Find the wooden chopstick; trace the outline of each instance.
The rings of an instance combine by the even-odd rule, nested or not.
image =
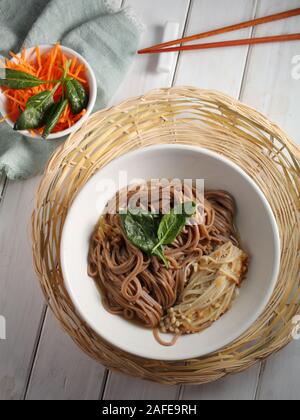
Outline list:
[[[213,30],[194,35],[171,41],[155,45],[151,47],[143,49],[137,52],[140,54],[148,53],[153,50],[161,52],[161,49],[186,42],[192,41],[212,36],[229,32],[245,28],[256,26],[262,24],[284,19],[295,16],[300,15],[300,8],[294,9],[279,13],[247,21],[236,24]]]
[[[228,47],[234,46],[249,45],[267,43],[283,42],[300,40],[300,33],[295,34],[281,35],[275,36],[271,36],[256,38],[250,38],[218,42],[206,43],[195,44],[189,45],[184,45],[173,47],[157,49],[153,49],[145,51],[139,51],[139,54],[152,54],[181,51],[194,50],[206,49]]]

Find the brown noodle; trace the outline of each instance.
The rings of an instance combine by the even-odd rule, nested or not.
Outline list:
[[[197,261],[204,255],[208,255],[218,246],[230,241],[237,245],[237,238],[234,226],[235,204],[233,197],[225,191],[206,191],[201,207],[196,188],[192,187],[183,189],[174,184],[171,189],[166,187],[160,182],[131,187],[129,191],[120,191],[117,195],[108,205],[107,210],[110,210],[115,206],[119,209],[126,207],[138,192],[139,196],[137,205],[143,208],[143,199],[157,197],[156,201],[152,200],[148,210],[159,212],[164,210],[164,197],[171,197],[171,206],[191,199],[197,202],[198,208],[194,221],[199,222],[188,224],[171,246],[166,247],[165,253],[170,265],[168,269],[154,256],[148,256],[130,243],[125,234],[118,214],[112,214],[108,211],[101,219],[91,239],[88,261],[88,274],[94,278],[102,293],[104,306],[111,313],[121,315],[128,319],[135,319],[140,321],[148,327],[153,328],[157,327],[167,310],[174,306],[183,290],[188,277],[191,273],[191,263]],[[200,213],[200,208],[204,209],[204,213]]]

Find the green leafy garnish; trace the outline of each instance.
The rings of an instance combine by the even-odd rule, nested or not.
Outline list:
[[[68,103],[68,99],[61,98],[59,102],[53,105],[49,113],[46,118],[45,126],[42,137],[47,138],[52,131],[53,131],[57,124],[66,107]]]
[[[75,115],[79,114],[82,110],[86,108],[88,101],[88,96],[84,88],[80,82],[74,79],[67,79],[65,82],[66,94],[71,106],[72,111],[74,115]]]
[[[53,106],[54,102],[54,95],[60,84],[58,83],[51,91],[47,90],[40,93],[30,98],[27,102],[25,111],[21,113],[19,117],[14,126],[14,130],[25,130],[39,128],[43,126],[45,119],[47,111]]]
[[[125,233],[130,242],[138,248],[149,255],[155,255],[161,259],[166,267],[169,268],[169,263],[164,253],[164,246],[172,244],[182,231],[187,222],[196,212],[196,204],[192,202],[188,202],[179,205],[173,208],[168,214],[161,216],[146,211],[129,209],[127,213],[120,212],[120,215]]]
[[[163,216],[159,226],[157,234],[159,241],[153,250],[154,252],[162,245],[168,245],[173,243],[177,237],[181,232],[186,224],[188,218],[192,217],[195,213],[196,209],[196,204],[192,202],[188,202],[179,205],[175,207],[167,214]]]
[[[160,246],[160,247],[154,250],[152,250],[152,255],[154,255],[161,259],[164,264],[165,267],[168,268],[169,268],[169,262],[166,257],[164,253],[164,249],[163,246]]]
[[[157,239],[155,231],[155,220],[152,214],[145,212],[136,212],[129,209],[127,214],[120,214],[122,221],[127,237],[130,241],[134,245],[146,253],[151,254],[152,250],[155,246],[157,242]]]
[[[47,90],[42,92],[41,92],[29,98],[26,104],[26,108],[33,107],[40,110],[43,112],[49,108],[53,103],[53,94],[56,92]]]
[[[5,78],[1,78],[0,81],[0,86],[7,87],[13,89],[25,89],[35,87],[40,85],[43,84],[49,83],[49,81],[45,81],[38,78],[28,73],[22,71],[11,69],[6,69],[5,72]]]

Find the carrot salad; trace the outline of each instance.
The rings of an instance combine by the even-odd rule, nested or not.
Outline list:
[[[13,89],[4,86],[1,88],[7,99],[7,103],[6,114],[4,119],[9,118],[15,123],[19,117],[20,113],[25,110],[27,101],[32,97],[44,91],[53,89],[57,83],[56,81],[62,77],[64,73],[64,69],[68,68],[67,76],[71,77],[81,83],[88,94],[88,84],[85,66],[79,62],[76,57],[68,57],[63,52],[60,44],[56,44],[53,48],[41,54],[39,46],[35,47],[34,53],[29,55],[26,49],[23,49],[20,55],[18,56],[12,52],[8,52],[14,60],[5,59],[5,63],[1,63],[5,69],[11,69],[25,72],[44,81],[50,81],[49,83],[25,89]],[[68,103],[58,121],[52,132],[59,132],[69,128],[73,125],[86,113],[86,108],[77,114],[73,114],[70,104]],[[61,84],[55,93],[54,100],[58,100],[62,95],[63,84]],[[30,131],[39,135],[44,131],[41,127]]]

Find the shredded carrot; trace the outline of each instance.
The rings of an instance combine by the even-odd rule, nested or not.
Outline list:
[[[37,63],[39,67],[40,70],[42,66],[41,59],[40,49],[38,45],[35,49],[36,56],[37,60]]]
[[[79,65],[76,71],[75,73],[74,71],[74,76],[78,77],[81,72],[83,68],[83,65]]]
[[[56,62],[58,50],[58,44],[56,44],[54,48],[54,49],[51,50],[50,55],[50,63],[48,71],[48,75],[47,76],[48,80],[53,80],[53,68]]]
[[[87,84],[87,80],[84,79],[79,77],[76,75],[70,72],[68,72],[68,76],[69,76],[79,81],[84,84]]]
[[[10,95],[6,92],[4,92],[5,96],[15,103],[16,103],[22,106],[24,105],[24,103],[18,100],[12,96]]]
[[[22,67],[22,70],[25,71],[29,72],[32,75],[35,70],[34,66],[33,66],[27,61],[26,60],[26,53],[24,53],[22,52],[19,56],[15,54],[11,51],[9,51],[9,55],[10,54],[12,58],[14,58],[20,67]],[[12,63],[11,60],[10,63]],[[13,68],[12,66],[11,68]],[[20,69],[21,71],[21,68]]]
[[[15,58],[18,62],[20,59],[20,57],[16,55],[16,54],[11,51],[9,51],[9,55],[10,54],[12,58]]]
[[[72,59],[72,62],[70,68],[70,72],[73,72],[75,67],[77,63],[77,58],[76,57]]]
[[[21,54],[17,55],[10,51],[9,53],[14,60],[5,59],[5,63],[0,63],[4,68],[8,68],[26,72],[43,80],[58,80],[62,77],[67,61],[71,59],[71,64],[68,75],[78,80],[88,89],[88,84],[85,66],[79,62],[76,57],[69,57],[63,52],[60,44],[56,44],[52,49],[41,53],[40,46],[35,46],[33,54],[27,54],[26,48],[22,50]],[[3,92],[7,99],[5,112],[6,116],[0,120],[2,122],[9,118],[12,122],[16,122],[20,114],[20,111],[24,111],[29,98],[41,92],[54,87],[56,83],[49,83],[27,89],[18,90],[5,87],[0,88]],[[53,132],[57,132],[65,130],[73,125],[82,118],[86,111],[85,109],[79,115],[74,115],[69,104],[65,110]],[[55,102],[59,100],[62,94],[62,86],[57,91],[54,97]],[[43,128],[35,130],[31,130],[32,134],[40,135],[43,132]]]

